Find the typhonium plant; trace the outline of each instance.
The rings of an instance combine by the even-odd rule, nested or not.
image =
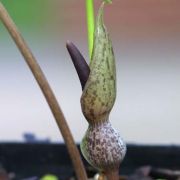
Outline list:
[[[83,93],[82,91],[81,102],[82,111],[85,117],[89,124],[88,129],[81,143],[81,149],[82,153],[87,161],[94,167],[108,175],[108,179],[118,179],[119,166],[123,159],[125,155],[126,151],[126,146],[120,135],[112,126],[109,120],[109,115],[114,104],[116,97],[116,71],[115,60],[111,41],[109,35],[105,26],[103,22],[103,12],[105,3],[110,2],[108,1],[102,3],[99,9],[98,14],[96,19],[96,23],[94,33],[93,48],[89,67],[83,57],[79,51],[72,43],[68,42],[67,47],[79,76],[82,87]]]
[[[104,0],[98,12],[94,34],[94,38],[93,49],[91,57],[91,62],[89,67],[83,57],[77,48],[70,42],[67,43],[67,47],[72,59],[79,76],[83,91],[81,99],[81,104],[83,113],[89,124],[89,126],[83,139],[81,145],[81,151],[88,162],[93,166],[106,174],[109,180],[117,180],[118,176],[119,166],[125,155],[126,151],[126,146],[119,134],[112,126],[109,121],[109,115],[114,103],[116,95],[116,76],[114,55],[110,38],[106,29],[103,23],[103,10],[105,2],[107,3],[112,2],[109,0]],[[6,27],[22,54],[38,83],[50,107],[64,138],[69,151],[70,156],[74,165],[78,179],[83,180],[87,179],[86,174],[73,139],[60,107],[41,69],[32,53],[6,10],[0,1],[0,18]]]

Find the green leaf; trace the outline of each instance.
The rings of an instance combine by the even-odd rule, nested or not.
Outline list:
[[[93,48],[93,44],[94,38],[93,40],[94,32],[94,0],[86,0],[86,6],[87,22],[88,35],[88,39],[89,55],[91,59],[92,50]]]

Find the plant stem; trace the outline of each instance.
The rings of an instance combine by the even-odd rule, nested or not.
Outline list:
[[[119,180],[119,173],[118,169],[116,170],[112,170],[111,169],[107,170],[106,172],[104,172],[107,178],[107,180]]]
[[[58,126],[60,131],[61,131],[62,135],[67,146],[68,151],[75,169],[76,175],[79,180],[87,180],[87,176],[78,150],[76,146],[71,133],[64,116],[62,111],[49,84],[44,75],[44,74],[41,69],[31,51],[22,37],[16,26],[1,2],[0,3],[0,17],[3,23],[9,32],[14,41],[22,54],[25,60],[32,72],[44,95],[49,106],[53,114]]]
[[[94,32],[94,0],[86,0],[86,10],[87,22],[88,36],[88,40],[89,56],[91,60],[92,49],[93,49]]]

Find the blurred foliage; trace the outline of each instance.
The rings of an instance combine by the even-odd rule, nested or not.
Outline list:
[[[43,180],[59,180],[57,179],[59,178],[54,175],[48,174],[44,176],[40,179]]]
[[[49,14],[48,9],[48,5],[49,7],[50,0],[1,0],[1,1],[4,5],[15,22],[16,23],[21,26],[26,26],[24,27],[30,28],[34,26],[40,26],[46,22],[48,14]]]

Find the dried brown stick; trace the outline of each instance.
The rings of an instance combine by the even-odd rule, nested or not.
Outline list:
[[[48,82],[45,77],[41,69],[31,51],[22,37],[16,26],[1,2],[0,3],[0,17],[3,23],[9,32],[14,41],[22,54],[25,60],[32,72],[44,95],[49,106],[52,112],[66,144],[70,156],[75,169],[76,175],[79,180],[86,180],[87,178],[86,172],[84,167],[78,150],[76,146],[69,128],[66,122],[65,118],[61,109],[57,101],[53,92],[50,87]]]

